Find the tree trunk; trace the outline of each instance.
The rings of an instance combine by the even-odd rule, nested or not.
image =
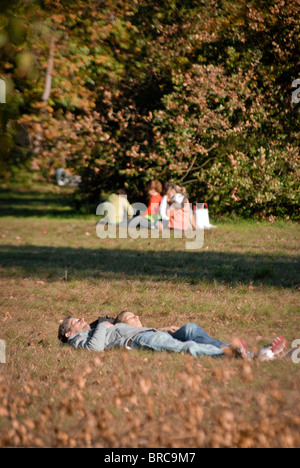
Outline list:
[[[41,109],[40,113],[41,117],[41,126],[40,124],[41,129],[34,134],[32,142],[33,148],[33,154],[37,155],[37,158],[41,154],[42,150],[43,143],[44,137],[43,123],[43,118],[46,114],[46,106],[50,97],[52,80],[52,75],[54,62],[55,40],[54,34],[53,36],[52,34],[50,42],[48,64],[45,79],[45,84],[43,93],[42,100],[45,106]],[[38,159],[35,159],[32,162],[32,168],[38,168]]]
[[[50,96],[52,79],[52,75],[54,60],[55,40],[54,36],[51,37],[49,53],[48,65],[46,74],[45,85],[42,99],[45,104],[49,102],[48,101]]]

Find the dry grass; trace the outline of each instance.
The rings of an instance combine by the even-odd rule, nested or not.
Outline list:
[[[0,272],[1,298],[0,309],[1,337],[6,343],[6,364],[0,364],[0,446],[104,447],[297,447],[300,442],[299,365],[287,360],[249,365],[242,362],[209,358],[194,359],[189,356],[139,351],[112,350],[99,355],[59,346],[56,336],[59,320],[69,313],[91,320],[102,314],[115,315],[126,307],[139,314],[144,324],[157,327],[173,324],[180,326],[189,321],[197,322],[211,335],[227,341],[234,336],[244,336],[252,350],[269,341],[276,335],[285,335],[289,343],[300,337],[299,322],[299,229],[294,223],[216,222],[218,229],[206,233],[204,247],[198,251],[185,251],[185,240],[175,239],[113,239],[99,240],[95,232],[96,216],[78,216],[70,210],[58,192],[45,191],[3,193],[0,235]]]

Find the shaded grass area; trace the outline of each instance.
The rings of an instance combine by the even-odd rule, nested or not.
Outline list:
[[[44,187],[43,191],[6,193],[5,207],[0,208],[0,338],[6,341],[6,364],[0,364],[0,446],[111,447],[205,447],[300,446],[299,365],[286,361],[246,365],[242,362],[209,358],[195,359],[185,355],[119,350],[96,354],[60,346],[56,338],[59,322],[65,315],[83,316],[91,322],[100,314],[114,316],[126,307],[139,315],[145,325],[159,327],[173,324],[180,326],[187,322],[197,322],[212,336],[227,341],[236,336],[243,336],[253,350],[271,341],[275,335],[285,335],[290,345],[299,336],[299,227],[293,223],[277,222],[273,224],[250,221],[214,220],[217,229],[206,232],[202,250],[186,251],[184,239],[98,239],[96,233],[97,216],[63,216],[70,209],[62,191],[53,197],[52,187]],[[7,216],[9,206],[17,211]],[[27,206],[27,214],[21,217],[21,211]],[[45,217],[44,207],[48,204],[49,211]]]
[[[218,281],[233,284],[239,283],[248,284],[261,284],[293,288],[299,285],[299,256],[279,255],[266,255],[201,251],[193,252],[183,251],[137,250],[131,249],[93,248],[78,248],[29,245],[12,246],[8,244],[0,245],[0,275],[40,277],[54,282],[63,277],[67,279],[99,278],[115,280],[125,278],[132,279],[165,281],[165,279],[192,284],[197,284],[204,280],[210,282]]]
[[[65,187],[61,188],[53,185],[42,185],[34,186],[30,189],[22,188],[18,188],[13,191],[5,188],[0,188],[0,217],[9,216],[25,218],[38,216],[39,217],[57,217],[76,216],[78,213],[75,207],[72,203],[74,195],[74,188]]]
[[[250,283],[294,288],[299,284],[299,229],[297,224],[278,222],[274,224],[251,221],[235,221],[231,219],[213,220],[218,226],[216,230],[205,231],[203,248],[192,250],[187,250],[188,239],[176,239],[171,232],[170,239],[153,238],[153,233],[149,233],[149,237],[133,239],[128,236],[124,239],[116,238],[99,239],[96,234],[97,215],[77,216],[70,204],[73,193],[72,189],[44,185],[41,189],[0,192],[0,265],[5,274],[40,277],[55,281],[65,275],[67,269],[68,278],[99,278],[120,279],[126,277],[147,280],[169,280],[196,284],[202,281],[249,284]]]

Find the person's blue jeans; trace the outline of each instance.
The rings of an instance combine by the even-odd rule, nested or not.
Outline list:
[[[216,339],[209,336],[200,326],[195,323],[188,323],[182,327],[172,335],[172,337],[183,342],[188,341],[194,341],[200,344],[208,344],[220,348],[226,347],[230,346],[230,343],[220,341]]]
[[[206,355],[215,356],[223,356],[223,351],[219,348],[210,344],[205,344],[197,343],[194,341],[181,341],[175,338],[166,332],[150,331],[140,333],[134,337],[130,348],[136,349],[147,348],[156,351],[167,351],[180,353],[183,352],[188,352],[194,357]]]

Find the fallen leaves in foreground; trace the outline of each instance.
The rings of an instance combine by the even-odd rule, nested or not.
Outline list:
[[[176,385],[162,372],[154,379],[146,375],[131,374],[130,381],[125,383],[123,376],[113,376],[109,399],[101,396],[101,360],[96,356],[84,369],[77,369],[71,377],[58,376],[57,381],[49,384],[53,386],[53,397],[45,399],[39,383],[31,380],[24,382],[21,388],[9,383],[0,375],[0,447],[7,447],[136,447],[242,447],[296,447],[300,445],[300,406],[297,389],[288,392],[279,388],[276,381],[269,383],[267,389],[247,394],[233,390],[229,394],[230,398],[224,400],[224,387],[230,387],[233,378],[243,382],[252,382],[254,369],[251,364],[241,362],[234,366],[224,362],[215,366],[211,375],[216,385],[212,387],[205,384],[198,366],[198,374],[187,356],[184,369],[175,374]],[[93,387],[93,396],[87,392]],[[249,417],[249,408],[254,409]]]

